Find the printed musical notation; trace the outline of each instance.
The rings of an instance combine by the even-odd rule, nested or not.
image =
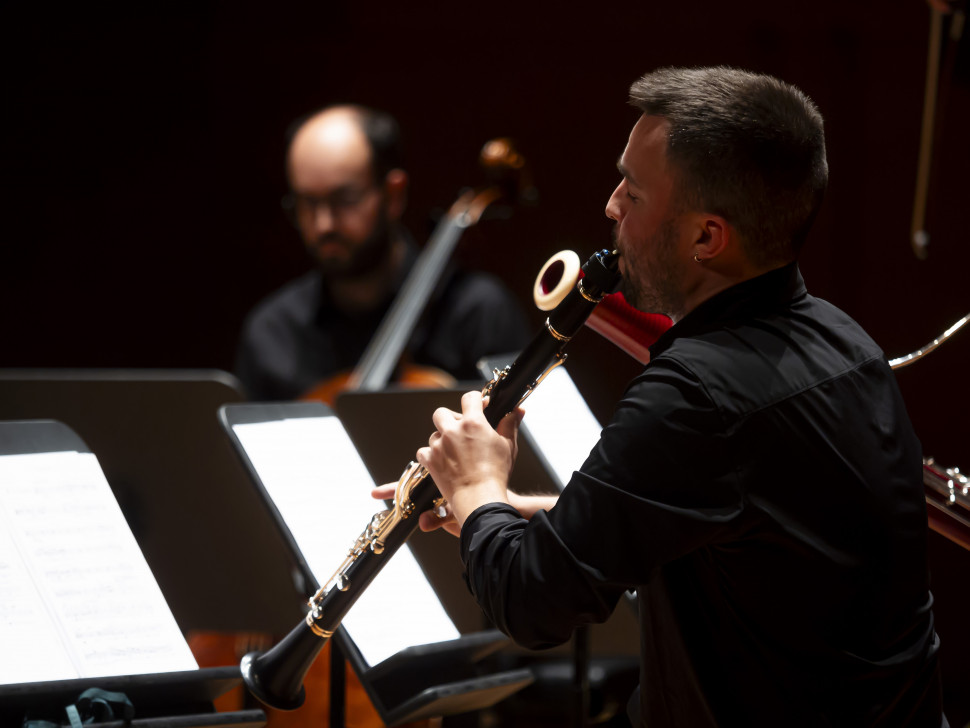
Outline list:
[[[199,669],[108,485],[96,457],[91,453],[62,452],[0,456],[0,644],[4,644],[5,658],[0,664],[0,685],[76,678],[192,670]]]

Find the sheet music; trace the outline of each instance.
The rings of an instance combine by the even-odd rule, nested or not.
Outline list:
[[[42,598],[17,549],[5,519],[0,515],[0,608],[0,643],[4,646],[5,658],[0,661],[0,684],[69,679],[78,677],[77,669],[63,646]]]
[[[523,409],[527,412],[522,424],[558,479],[560,489],[567,484],[574,470],[578,470],[599,438],[602,428],[583,398],[566,370],[560,366],[550,372],[524,403]]]
[[[62,452],[0,456],[0,521],[6,538],[0,542],[0,578],[4,584],[2,605],[5,663],[17,666],[16,675],[5,669],[0,681],[5,683],[191,670],[198,667],[129,528],[93,453]],[[26,647],[23,654],[11,652],[11,644]]]
[[[319,584],[325,584],[338,569],[348,551],[374,514],[384,509],[384,504],[369,495],[374,483],[338,418],[327,416],[234,425],[233,430]],[[387,563],[344,618],[343,625],[371,667],[407,647],[455,639],[460,636],[406,544]]]

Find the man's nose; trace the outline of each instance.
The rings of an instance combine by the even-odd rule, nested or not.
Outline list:
[[[616,188],[609,199],[605,208],[605,215],[611,219],[618,222],[621,212],[619,202],[619,196],[621,192],[622,183],[616,187]]]
[[[334,229],[335,221],[335,216],[330,203],[319,201],[315,204],[313,215],[315,231],[319,234],[329,233]]]

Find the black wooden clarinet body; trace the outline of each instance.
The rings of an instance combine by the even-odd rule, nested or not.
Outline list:
[[[351,607],[387,562],[417,527],[419,514],[436,506],[441,495],[424,467],[412,462],[398,481],[393,507],[375,515],[349,551],[343,563],[334,575],[310,600],[308,616],[276,645],[265,653],[249,653],[242,658],[241,669],[245,684],[253,695],[273,708],[294,709],[302,705],[305,695],[303,679],[318,654]],[[506,370],[494,372],[493,380],[483,389],[489,398],[484,412],[487,420],[494,427],[526,398],[546,374],[565,360],[564,348],[573,335],[580,329],[599,301],[614,290],[619,282],[618,252],[603,250],[592,255],[582,268],[583,274],[566,296],[549,314],[545,324]]]

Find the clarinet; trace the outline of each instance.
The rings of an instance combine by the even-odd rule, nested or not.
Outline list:
[[[352,546],[340,567],[308,602],[309,610],[305,618],[276,645],[264,653],[253,652],[242,657],[241,670],[245,685],[255,697],[271,707],[286,710],[298,708],[305,699],[303,680],[313,662],[349,610],[386,563],[416,529],[420,512],[441,506],[443,500],[426,469],[415,462],[410,462],[398,482],[392,507],[374,515]],[[508,414],[521,404],[549,372],[566,361],[565,346],[584,324],[598,303],[616,288],[620,280],[617,251],[600,250],[588,259],[576,284],[549,313],[544,325],[511,364],[501,371],[494,370],[492,379],[482,391],[489,398],[483,414],[493,428]]]

